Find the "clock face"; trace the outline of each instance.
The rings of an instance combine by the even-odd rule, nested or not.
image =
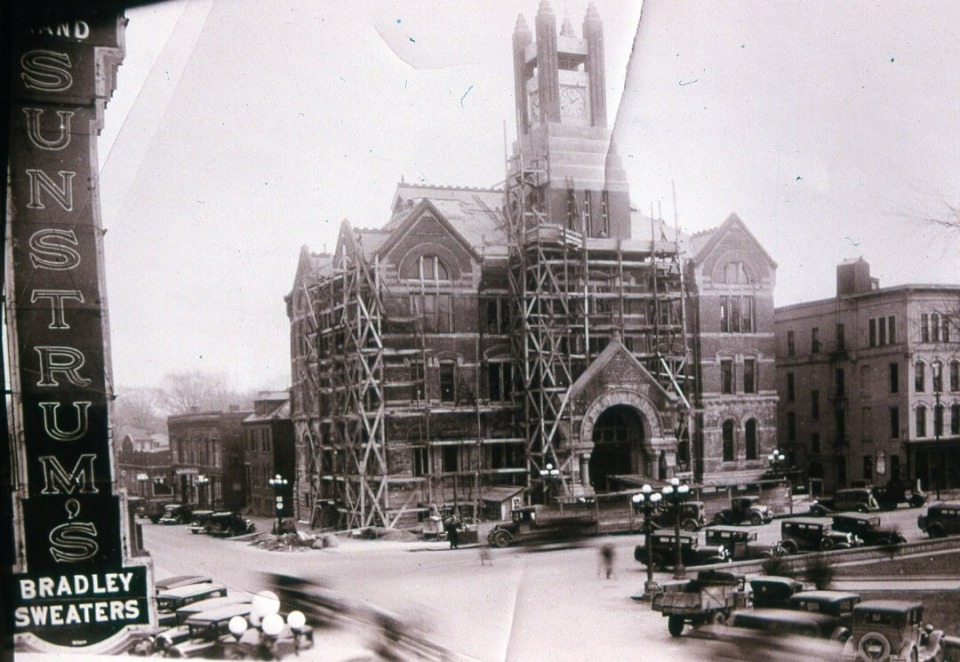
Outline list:
[[[560,109],[562,114],[569,117],[578,118],[583,116],[585,112],[585,100],[582,88],[568,87],[562,90],[560,96]]]
[[[539,95],[536,91],[529,95],[529,117],[531,124],[539,123],[540,118]]]

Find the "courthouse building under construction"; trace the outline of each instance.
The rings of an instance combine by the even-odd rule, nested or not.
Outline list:
[[[579,500],[677,476],[703,485],[736,485],[756,481],[768,468],[767,456],[776,446],[773,302],[776,265],[735,214],[712,230],[687,237],[661,219],[645,218],[632,206],[625,172],[611,139],[605,95],[602,24],[595,7],[589,7],[579,36],[568,20],[560,28],[547,3],[542,2],[532,34],[521,15],[513,36],[517,131],[502,190],[399,184],[382,228],[360,230],[343,221],[332,255],[302,251],[287,305],[291,326],[292,381],[291,410],[297,443],[296,491],[300,518],[322,527],[411,526],[427,515],[456,506],[466,516],[501,518],[512,504]]]

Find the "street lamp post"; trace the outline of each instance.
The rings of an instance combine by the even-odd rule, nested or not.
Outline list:
[[[539,473],[544,485],[544,501],[548,501],[549,490],[559,479],[560,475],[560,471],[553,466],[552,463],[547,463],[543,469],[541,469]]]
[[[277,534],[282,534],[282,517],[284,504],[283,497],[283,488],[288,484],[288,480],[284,478],[279,473],[267,481],[274,490],[276,508],[277,522]]]
[[[780,477],[781,467],[785,464],[787,457],[778,449],[774,449],[768,456],[771,470],[775,479]]]
[[[685,577],[685,567],[683,566],[680,533],[680,524],[682,505],[690,496],[690,489],[688,485],[681,484],[679,479],[674,477],[662,489],[663,499],[672,507],[675,517],[675,548],[676,555],[674,567],[674,579],[681,579]]]
[[[940,447],[940,438],[942,430],[943,418],[941,408],[941,391],[938,387],[935,391],[935,406],[933,418],[935,440],[936,456],[938,460],[937,465],[936,497],[939,501],[941,498],[941,490],[943,479],[943,465],[942,450]]]
[[[196,481],[198,492],[198,503],[201,508],[205,507],[206,497],[206,487],[210,480],[206,475],[198,475]]]
[[[652,525],[651,516],[662,498],[662,494],[653,491],[649,484],[643,484],[641,492],[633,495],[632,500],[634,511],[639,510],[643,513],[643,528],[645,536],[645,544],[647,552],[647,579],[644,589],[644,596],[652,596],[656,585],[653,580],[653,554],[651,541]]]

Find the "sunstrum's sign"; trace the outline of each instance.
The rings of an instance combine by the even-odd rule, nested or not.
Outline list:
[[[114,493],[113,460],[109,431],[109,400],[112,392],[97,173],[97,140],[105,104],[114,90],[116,71],[124,55],[124,17],[107,13],[45,26],[21,25],[16,28],[11,73],[9,178],[11,224],[7,294],[11,310],[8,332],[12,368],[16,461],[15,537],[19,555],[4,597],[11,628],[21,648],[85,647],[89,650],[114,650],[131,627],[150,623],[150,583],[147,566],[132,560],[131,534],[122,516],[121,496]]]

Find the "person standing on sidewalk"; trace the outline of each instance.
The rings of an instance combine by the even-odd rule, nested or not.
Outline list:
[[[450,549],[459,549],[459,536],[460,520],[455,514],[451,514],[444,522],[445,528],[450,545]]]

